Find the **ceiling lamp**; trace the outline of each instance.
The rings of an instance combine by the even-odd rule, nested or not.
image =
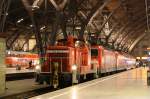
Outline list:
[[[17,23],[21,23],[24,19],[22,18],[18,20]]]

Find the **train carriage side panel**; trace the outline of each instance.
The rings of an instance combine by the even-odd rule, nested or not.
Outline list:
[[[118,71],[126,69],[126,58],[123,54],[118,52],[117,55],[117,69]]]
[[[15,68],[16,68],[17,65],[21,66],[21,68],[25,68],[29,67],[29,62],[32,61],[33,65],[32,63],[33,68],[39,61],[39,57],[38,54],[30,53],[31,52],[26,52],[12,51],[7,51],[6,55],[5,62],[8,68],[10,67]]]
[[[104,49],[103,53],[104,55],[103,54],[104,60],[102,61],[104,61],[103,65],[105,65],[103,67],[105,68],[105,72],[110,72],[115,71],[116,67],[116,57],[115,52],[107,50],[108,49]]]

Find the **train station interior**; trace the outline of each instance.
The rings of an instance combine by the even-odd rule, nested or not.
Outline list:
[[[0,99],[85,99],[128,99],[132,98],[139,99],[150,99],[150,0],[0,0]]]

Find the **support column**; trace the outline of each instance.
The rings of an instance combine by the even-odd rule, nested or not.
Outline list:
[[[5,47],[6,43],[5,45],[5,39],[4,38],[0,38],[0,95],[4,93],[5,91],[5,75],[6,71],[5,60],[5,52],[6,48],[5,50],[6,45]]]

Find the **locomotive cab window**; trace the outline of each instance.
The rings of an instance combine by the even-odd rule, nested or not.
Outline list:
[[[98,56],[98,49],[91,49],[91,56]]]

